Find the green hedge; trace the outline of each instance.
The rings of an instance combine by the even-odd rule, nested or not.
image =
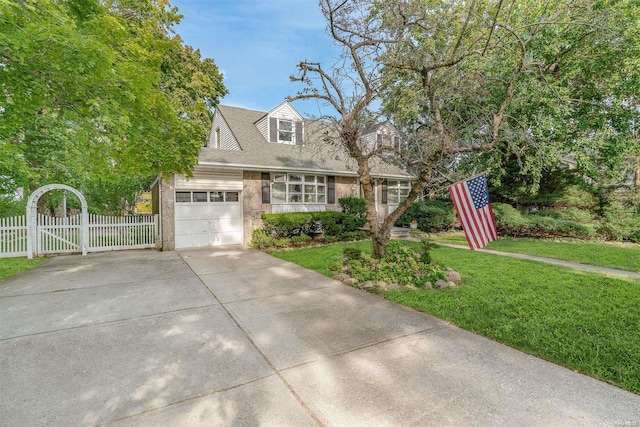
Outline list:
[[[262,214],[263,224],[263,228],[266,233],[277,238],[290,238],[294,236],[309,235],[322,232],[327,236],[340,236],[344,234],[358,230],[363,224],[363,220],[353,215],[342,212],[330,211],[325,212],[306,212],[302,213]]]
[[[455,211],[453,205],[450,201],[438,200],[426,200],[417,202],[410,206],[404,214],[396,221],[395,225],[401,227],[408,227],[412,220],[416,219],[418,229],[425,232],[433,232],[446,231],[452,227],[456,219]]]
[[[343,211],[285,213],[277,214],[262,214],[263,224],[263,230],[269,235],[279,238],[291,238],[295,236],[310,235],[322,232],[327,236],[334,236],[339,237],[356,231],[366,223],[365,205],[364,198],[346,197],[338,199]]]
[[[640,243],[640,212],[636,211],[632,208],[609,207],[604,210],[604,219],[598,228],[599,233],[603,239],[621,241],[627,240],[636,243]]]
[[[496,223],[498,234],[516,237],[569,237],[583,239],[594,237],[596,233],[593,226],[583,224],[567,219],[559,219],[562,215],[550,215],[547,211],[546,215],[534,214],[524,215],[510,205],[501,203],[496,203],[492,205],[496,219]]]

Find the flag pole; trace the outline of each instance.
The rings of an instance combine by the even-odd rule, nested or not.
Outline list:
[[[488,169],[484,171],[476,174],[476,175],[473,176],[468,178],[465,178],[449,185],[448,188],[456,185],[462,182],[470,180],[478,177],[484,174],[485,175],[490,172],[490,169]]]

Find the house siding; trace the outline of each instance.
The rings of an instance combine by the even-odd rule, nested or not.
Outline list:
[[[220,128],[220,144],[219,149],[241,151],[241,146],[230,129],[223,116],[218,111],[214,116],[213,122],[207,145],[209,148],[216,148],[215,140],[216,136],[216,130]]]
[[[389,213],[388,208],[389,205],[386,203],[382,203],[383,197],[382,192],[383,194],[383,188],[382,181],[384,180],[378,179],[378,185],[376,186],[377,198],[378,206],[377,204],[378,219],[381,223],[387,217]]]
[[[271,204],[262,204],[262,185],[261,172],[255,171],[244,171],[243,176],[243,189],[242,193],[243,201],[243,221],[244,227],[243,244],[250,245],[253,231],[254,229],[262,227],[262,221],[261,214],[264,212],[271,213]]]
[[[266,140],[268,140],[268,116],[265,116],[257,122],[256,123],[256,127]]]
[[[243,187],[242,183],[243,175],[241,171],[229,171],[212,169],[200,166],[196,166],[193,171],[193,177],[190,178],[183,175],[176,175],[175,182],[175,188],[179,189],[200,190],[235,190],[240,191]]]

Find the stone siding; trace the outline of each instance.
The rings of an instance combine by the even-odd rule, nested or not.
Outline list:
[[[243,200],[243,244],[248,246],[251,242],[252,234],[253,230],[262,226],[262,220],[261,216],[262,212],[271,213],[271,204],[262,204],[262,187],[261,172],[251,171],[244,171],[243,176],[243,190],[242,194]]]
[[[162,181],[160,194],[161,198],[161,217],[162,237],[161,250],[166,251],[170,251],[175,250],[175,202],[174,198],[175,192],[175,175],[171,174],[168,179],[163,179]]]

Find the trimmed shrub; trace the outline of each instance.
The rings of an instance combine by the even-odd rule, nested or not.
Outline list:
[[[285,248],[290,246],[292,242],[290,238],[279,238],[267,232],[263,229],[255,229],[252,234],[251,246],[255,248],[263,250],[276,249],[280,249]]]
[[[322,232],[327,236],[341,236],[347,233],[355,231],[362,226],[362,220],[352,215],[346,213],[333,211],[328,211],[324,212],[285,213],[279,214],[262,214],[264,232],[281,238],[312,234]]]
[[[633,209],[616,208],[610,207],[605,210],[604,222],[598,227],[598,231],[604,240],[608,240],[623,241],[627,240],[636,243],[640,243],[640,213],[635,213]]]
[[[415,203],[407,209],[407,211],[396,221],[395,226],[408,227],[412,220],[416,219],[418,229],[425,232],[435,232],[448,230],[452,227],[456,219],[455,211],[452,202],[441,200],[423,200]]]
[[[356,216],[363,216],[366,214],[365,201],[363,198],[357,197],[344,197],[338,199],[339,203],[342,208],[342,212],[344,212]]]
[[[308,244],[312,239],[309,235],[303,234],[301,235],[291,237],[291,241],[292,245],[297,246],[304,246]]]
[[[522,214],[512,206],[504,203],[493,203],[492,207],[496,221],[496,225],[499,233],[502,232],[508,234],[511,230],[515,230],[520,228],[525,227],[526,221]]]
[[[347,230],[347,226],[345,223],[345,219],[348,223],[347,215],[341,212],[330,211],[326,212],[318,212],[314,214],[314,219],[317,223],[320,230],[324,232],[325,236],[342,236]]]
[[[596,216],[593,212],[586,210],[575,208],[568,208],[566,209],[544,209],[530,212],[529,215],[544,217],[548,217],[560,220],[567,220],[582,223],[594,222],[596,220]]]
[[[537,214],[523,215],[513,207],[509,205],[501,203],[496,203],[492,205],[495,217],[498,234],[507,235],[515,237],[569,237],[583,239],[589,238],[595,235],[594,227],[566,219],[558,219],[562,215],[545,216]]]
[[[361,227],[367,223],[367,212],[364,199],[360,197],[341,197],[338,202],[342,208],[342,212],[348,215],[348,219],[344,221],[349,223],[348,228],[355,230]]]
[[[311,234],[312,231],[316,226],[313,221],[313,213],[298,213],[272,214],[262,213],[263,227],[266,233],[280,238],[285,237],[290,237],[305,234]]]

